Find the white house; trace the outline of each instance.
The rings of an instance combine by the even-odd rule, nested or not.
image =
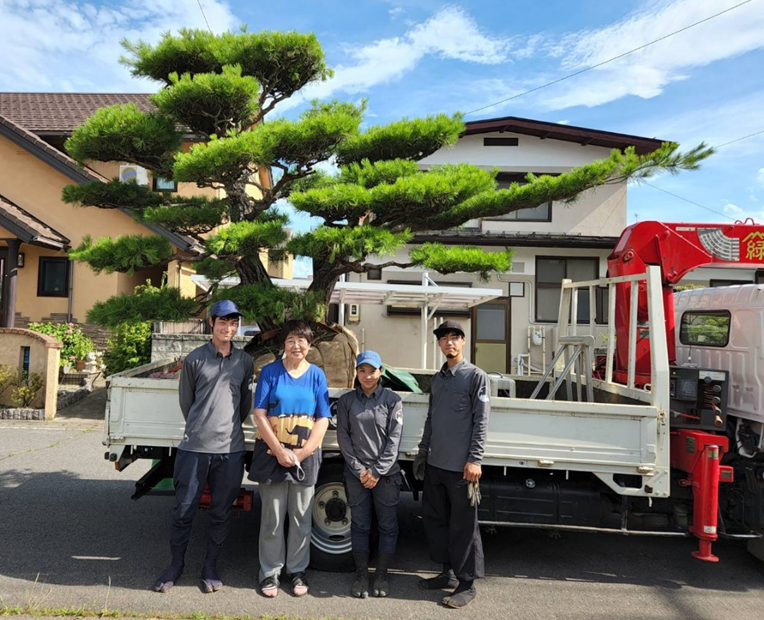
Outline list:
[[[519,355],[523,365],[538,370],[551,358],[561,279],[586,280],[606,276],[607,257],[627,223],[627,186],[623,184],[602,187],[584,194],[573,206],[559,203],[544,204],[503,217],[471,221],[463,229],[417,234],[414,245],[429,241],[478,246],[489,252],[512,248],[515,252],[512,270],[483,283],[470,274],[429,275],[436,283],[472,287],[500,289],[502,296],[467,311],[435,311],[435,321],[451,318],[461,321],[468,333],[467,358],[488,371],[516,373]],[[467,162],[489,169],[499,169],[498,183],[522,182],[527,172],[556,174],[608,156],[611,150],[634,146],[639,154],[650,152],[661,146],[662,140],[511,117],[468,122],[465,131],[455,147],[438,151],[420,162],[422,170],[438,164]],[[346,314],[345,321],[366,348],[379,352],[384,360],[393,360],[396,366],[421,367],[421,323],[418,309],[381,305],[363,305]],[[422,272],[386,268],[365,275],[351,274],[347,280],[421,284]],[[426,366],[437,369],[443,361],[433,345]],[[579,301],[579,315],[589,321],[588,297]],[[395,259],[405,261],[408,252],[401,252]],[[607,308],[602,298],[600,314]]]

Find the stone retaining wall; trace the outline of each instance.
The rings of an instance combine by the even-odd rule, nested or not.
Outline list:
[[[180,357],[185,357],[188,353],[210,341],[212,335],[198,334],[161,334],[153,333],[151,343],[151,362],[155,362],[167,359],[174,359]],[[233,341],[238,348],[243,348],[251,339],[251,337],[238,336],[233,338]]]
[[[0,409],[0,419],[5,420],[45,420],[45,409],[31,409],[27,408],[19,409],[9,408],[7,409]]]

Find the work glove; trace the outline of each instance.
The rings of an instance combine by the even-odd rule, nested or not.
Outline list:
[[[479,485],[479,481],[476,481],[468,483],[467,491],[469,500],[472,507],[479,505],[482,498]]]
[[[413,474],[415,478],[420,481],[424,481],[427,461],[427,450],[420,450],[414,460],[413,467]]]

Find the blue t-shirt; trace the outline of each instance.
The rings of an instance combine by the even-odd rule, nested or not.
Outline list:
[[[317,418],[331,418],[329,398],[326,377],[321,369],[311,364],[299,378],[292,377],[287,371],[282,361],[278,360],[267,365],[262,369],[257,382],[254,404],[254,408],[266,410],[269,423],[280,443],[291,449],[303,447]],[[306,485],[315,484],[321,459],[320,448],[301,463],[306,478],[298,481],[295,467],[283,468],[271,452],[258,429],[249,479],[264,483],[275,483],[288,481]]]

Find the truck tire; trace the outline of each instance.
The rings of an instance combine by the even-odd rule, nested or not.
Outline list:
[[[315,490],[313,510],[313,522],[311,538],[311,567],[317,570],[332,572],[348,572],[354,570],[350,533],[351,517],[343,482],[343,463],[325,463],[321,468]]]

